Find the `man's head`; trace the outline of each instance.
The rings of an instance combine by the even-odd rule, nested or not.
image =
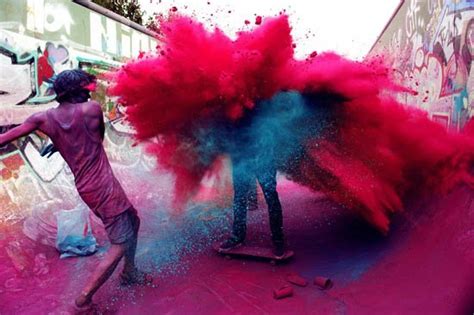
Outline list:
[[[95,84],[96,80],[95,76],[92,75],[82,70],[78,69],[72,70],[66,70],[60,73],[55,79],[53,85],[54,90],[56,94],[56,100],[59,102],[65,102],[78,103],[87,101],[90,97],[90,92]]]

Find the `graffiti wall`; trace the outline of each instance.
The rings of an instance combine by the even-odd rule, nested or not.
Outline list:
[[[124,60],[136,56],[142,51],[148,51],[156,46],[156,40],[147,34],[132,28],[68,0],[2,0],[0,14],[0,133],[26,120],[29,115],[57,105],[52,87],[53,77],[65,69],[78,68],[97,74],[121,65]],[[38,132],[0,148],[0,223],[11,223],[20,220],[37,208],[57,203],[64,207],[72,207],[79,201],[71,174],[61,157],[57,154],[48,159],[41,157],[39,152],[49,142],[46,136]],[[123,121],[120,107],[105,95],[107,83],[101,80],[99,86],[93,97],[103,105],[105,113],[107,129],[105,143],[108,154],[115,171],[120,173],[121,169],[140,168],[147,171],[153,167],[153,162],[142,154],[141,150],[131,147],[129,139],[130,130]]]
[[[374,55],[379,54],[390,55],[393,67],[402,80],[419,94],[412,96],[405,96],[407,102],[418,106],[428,111],[432,119],[454,130],[459,130],[474,113],[474,71],[471,66],[474,52],[474,0],[406,0],[401,3],[399,8],[369,54]]]

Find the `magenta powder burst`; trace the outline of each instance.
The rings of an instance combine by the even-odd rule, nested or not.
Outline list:
[[[255,149],[262,156],[272,154],[283,160],[280,170],[297,183],[324,192],[338,202],[357,212],[385,234],[389,230],[390,214],[402,211],[404,198],[426,192],[447,190],[463,180],[472,180],[468,170],[474,156],[473,138],[465,134],[453,134],[429,119],[426,112],[401,104],[396,98],[396,93],[417,93],[393,82],[390,69],[386,67],[380,58],[356,62],[333,53],[313,53],[305,60],[295,60],[291,28],[286,15],[265,19],[252,31],[240,32],[234,41],[217,28],[209,32],[197,20],[179,15],[173,15],[160,23],[160,48],[155,55],[131,61],[112,75],[113,83],[109,94],[117,96],[127,108],[127,118],[136,130],[136,139],[143,141],[159,136],[160,142],[148,144],[148,151],[157,157],[159,164],[176,176],[175,196],[177,204],[182,204],[195,193],[204,174],[208,173],[221,155],[228,153],[225,145],[230,139],[223,133],[210,131],[219,122],[237,130],[242,121],[247,120],[255,138],[271,141],[276,149],[296,139],[299,145],[297,150],[282,155],[281,150]],[[266,104],[265,114],[269,119],[278,120],[280,110],[272,99],[283,91],[294,91],[309,101],[304,110],[318,110],[322,103],[332,114],[330,121],[322,131],[311,133],[311,127],[318,124],[317,119],[303,126],[288,116],[266,135],[258,134],[257,113]],[[304,136],[294,130],[308,129]],[[212,142],[202,134],[213,134]],[[288,114],[295,108],[285,108]]]

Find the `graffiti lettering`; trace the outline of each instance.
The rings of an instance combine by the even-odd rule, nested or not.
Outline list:
[[[137,54],[142,50],[149,50],[155,40],[149,36],[66,0],[5,0],[9,2],[8,8],[15,8],[20,12],[26,12],[26,27],[21,27],[22,21],[1,20],[10,16],[0,14],[0,132],[5,132],[12,125],[18,124],[31,114],[57,105],[52,84],[55,76],[65,69],[80,68],[97,75],[122,64],[111,59],[120,60]],[[48,159],[41,157],[38,151],[49,141],[44,134],[34,133],[0,149],[0,202],[2,206],[0,213],[0,222],[21,220],[35,208],[54,203],[66,208],[73,208],[79,200],[71,173],[61,156],[57,154]],[[126,169],[139,172],[151,170],[155,165],[154,159],[145,156],[140,148],[133,148],[129,138],[131,131],[124,122],[122,112],[115,102],[106,95],[107,82],[99,79],[97,91],[92,96],[103,105],[106,122],[106,133],[104,144],[112,165],[119,174],[127,174]],[[90,25],[90,32],[77,32],[77,25]],[[70,16],[74,14],[75,22]]]

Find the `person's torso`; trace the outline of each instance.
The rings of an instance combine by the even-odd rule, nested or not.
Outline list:
[[[93,120],[104,119],[101,117],[91,117],[83,111],[90,104],[82,103],[80,104],[66,104],[67,108],[59,108],[51,109],[46,112],[46,120],[44,125],[41,129],[47,134],[74,174],[76,187],[81,197],[94,213],[103,219],[116,216],[128,209],[132,206],[119,182],[114,176],[102,143],[102,136],[100,128],[95,126]]]
[[[95,182],[101,182],[102,177],[106,177],[113,176],[109,163],[102,144],[102,137],[99,130],[92,130],[88,126],[88,120],[94,118],[87,116],[83,109],[86,103],[79,103],[77,104],[66,104],[67,108],[60,108],[51,109],[46,112],[47,120],[45,131],[51,139],[54,145],[69,166],[75,177],[76,184],[80,190],[92,180]]]

